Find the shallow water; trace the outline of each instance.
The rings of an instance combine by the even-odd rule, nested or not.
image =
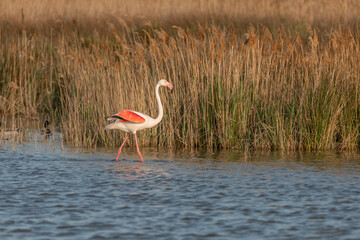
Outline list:
[[[12,147],[5,142],[0,148],[0,239],[360,239],[360,155],[331,153],[313,154],[283,154],[279,153],[247,154],[224,152],[215,155],[191,153],[159,152],[153,149],[142,149],[145,163],[140,165],[134,147],[127,147],[122,154],[120,162],[115,162],[116,149],[106,150],[100,149],[81,153],[62,146],[56,141],[41,142],[31,141]]]

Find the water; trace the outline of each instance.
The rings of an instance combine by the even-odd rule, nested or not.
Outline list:
[[[326,153],[311,155],[271,153],[249,154],[223,152],[216,155],[162,152],[152,149],[143,149],[145,163],[140,165],[134,148],[126,147],[119,163],[115,162],[116,150],[100,150],[78,153],[68,148],[63,148],[57,143],[50,143],[25,142],[13,148],[5,143],[0,149],[0,239],[360,239],[360,155]]]

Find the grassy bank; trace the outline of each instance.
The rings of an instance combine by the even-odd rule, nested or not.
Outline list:
[[[57,120],[66,141],[77,146],[119,145],[124,134],[104,131],[105,117],[122,109],[132,109],[157,116],[154,87],[158,79],[165,78],[175,85],[173,93],[161,92],[165,115],[159,127],[138,133],[141,145],[176,147],[263,149],[312,150],[335,149],[354,150],[359,148],[360,140],[360,32],[355,7],[349,7],[350,1],[345,1],[348,5],[337,6],[346,9],[348,14],[341,19],[337,11],[330,11],[307,16],[313,26],[305,24],[305,9],[298,7],[288,7],[286,21],[276,17],[261,16],[260,12],[248,10],[257,6],[247,6],[248,13],[237,19],[236,7],[231,8],[230,1],[223,4],[223,15],[215,14],[209,2],[207,13],[193,12],[186,18],[183,10],[174,15],[166,6],[156,5],[154,12],[163,13],[151,18],[151,9],[144,4],[143,18],[136,19],[136,4],[128,8],[129,18],[114,17],[116,13],[100,14],[96,4],[90,1],[93,11],[83,12],[73,19],[70,9],[54,14],[36,20],[28,8],[23,8],[19,15],[7,13],[0,21],[0,112],[9,116],[30,117],[46,114]],[[254,14],[259,24],[247,22]],[[276,7],[286,16],[283,5]],[[268,5],[265,12],[273,9],[274,5]],[[197,22],[188,21],[200,15]],[[194,3],[206,4],[201,0]]]

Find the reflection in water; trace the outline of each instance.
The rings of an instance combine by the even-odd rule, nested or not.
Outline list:
[[[132,180],[141,179],[146,173],[147,168],[146,166],[142,167],[142,162],[138,163],[133,163],[115,162],[114,164],[110,166],[106,166],[107,168],[112,170],[112,172],[117,174],[115,176],[119,178],[123,178],[128,180]]]
[[[10,145],[5,141],[0,149],[0,239],[38,239],[42,237],[53,239],[71,238],[76,239],[202,239],[206,238],[221,239],[317,239],[357,239],[360,234],[360,191],[358,187],[360,183],[360,159],[358,154],[326,153],[310,154],[272,152],[268,153],[247,153],[224,151],[217,153],[162,152],[155,149],[144,149],[145,162],[141,165],[135,152],[130,149],[123,152],[120,161],[116,162],[113,155],[114,149],[80,150],[62,146],[59,140],[59,135],[55,134],[45,141],[25,141],[20,145]]]

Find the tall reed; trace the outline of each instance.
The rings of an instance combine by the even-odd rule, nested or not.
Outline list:
[[[308,25],[302,25],[299,31],[282,26],[269,28],[261,25],[249,25],[245,28],[223,27],[212,24],[194,24],[192,28],[176,26],[166,29],[153,25],[140,27],[118,19],[116,24],[107,22],[86,27],[75,21],[70,23],[59,20],[39,29],[22,25],[16,28],[10,28],[5,24],[0,25],[0,113],[16,116],[32,116],[45,113],[58,120],[66,141],[77,146],[119,145],[123,135],[117,131],[105,132],[106,116],[122,109],[134,109],[156,117],[157,111],[154,90],[157,79],[166,78],[175,86],[172,94],[161,92],[165,115],[160,126],[139,133],[140,144],[148,146],[157,146],[216,149],[220,148],[309,150],[332,149],[354,150],[359,148],[360,138],[359,104],[360,66],[360,36],[358,27],[338,25],[323,32]]]

